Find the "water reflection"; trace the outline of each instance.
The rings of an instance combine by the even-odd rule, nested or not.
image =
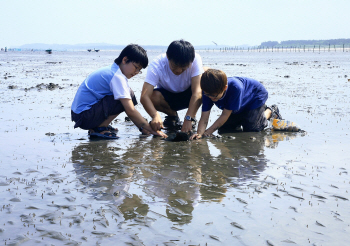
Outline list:
[[[221,138],[210,138],[187,142],[170,142],[161,140],[157,138],[151,138],[115,141],[103,141],[83,143],[75,147],[72,152],[72,160],[75,172],[81,184],[80,190],[90,194],[94,199],[107,201],[115,206],[127,221],[136,217],[145,217],[151,211],[165,216],[170,220],[179,224],[191,223],[192,213],[198,203],[210,201],[219,202],[223,199],[228,189],[238,186],[252,179],[257,179],[266,166],[267,161],[264,151],[266,147],[276,148],[279,141],[288,140],[296,137],[297,133],[275,133],[271,132],[249,133],[236,133],[226,134]]]
[[[165,212],[167,217],[172,221],[181,224],[189,223],[192,218],[192,212],[197,203],[200,201],[200,188],[202,181],[202,176],[200,154],[191,142],[173,142],[159,141],[154,143],[150,157],[150,161],[146,165],[152,167],[143,169],[144,181],[144,187],[147,191],[147,194],[152,196],[165,205]]]
[[[112,202],[118,209],[125,219],[134,218],[137,214],[144,215],[148,214],[148,205],[143,203],[141,198],[137,195],[129,193],[130,185],[134,178],[137,161],[133,161],[138,157],[141,158],[143,154],[143,141],[136,141],[134,146],[127,151],[125,151],[114,143],[109,141],[89,141],[91,142],[81,144],[75,147],[72,151],[72,161],[75,172],[83,187],[79,189],[91,195],[97,200],[102,200]]]

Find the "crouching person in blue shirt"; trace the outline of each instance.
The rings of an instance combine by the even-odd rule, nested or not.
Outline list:
[[[148,59],[146,51],[140,46],[135,44],[130,44],[123,49],[119,56],[112,65],[102,68],[90,74],[79,87],[71,107],[71,118],[75,123],[74,128],[79,127],[89,131],[90,138],[94,138],[117,139],[116,133],[117,129],[112,127],[110,124],[120,113],[125,112],[131,120],[139,129],[143,134],[150,134],[166,137],[166,134],[160,131],[154,131],[149,124],[134,107],[137,103],[133,90],[129,87],[128,80],[137,74],[141,73],[141,69],[147,67],[148,63]]]
[[[271,117],[274,118],[282,119],[277,106],[273,104],[270,108],[264,104],[268,98],[268,92],[261,83],[253,79],[242,77],[231,77],[227,78],[226,74],[222,71],[214,69],[209,69],[202,74],[201,81],[201,87],[203,94],[202,114],[198,125],[198,129],[197,133],[191,136],[191,140],[200,138],[203,136],[210,136],[214,131],[218,130],[223,132],[228,131],[234,131],[238,128],[243,127],[243,131],[248,132],[256,132],[261,131],[268,126],[268,121]],[[208,123],[210,111],[214,104],[223,111],[219,118],[214,122],[212,126],[206,129]]]

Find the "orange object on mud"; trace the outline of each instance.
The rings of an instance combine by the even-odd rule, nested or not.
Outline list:
[[[293,122],[281,119],[271,119],[271,123],[273,130],[284,131],[293,132],[297,132],[301,130],[297,124]]]

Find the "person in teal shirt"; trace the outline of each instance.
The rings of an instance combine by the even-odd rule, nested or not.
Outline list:
[[[149,124],[134,107],[137,103],[134,93],[128,83],[128,79],[140,73],[142,68],[146,68],[148,64],[148,59],[146,51],[140,46],[135,44],[130,44],[123,49],[112,65],[99,69],[89,75],[79,87],[71,107],[71,118],[75,123],[74,128],[78,127],[89,131],[90,138],[94,138],[117,139],[116,133],[117,129],[109,125],[121,112],[125,112],[142,133],[147,134],[151,133],[155,135],[166,136],[162,131],[153,131]]]

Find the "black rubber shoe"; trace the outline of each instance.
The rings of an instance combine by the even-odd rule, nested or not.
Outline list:
[[[164,122],[163,121],[163,126],[168,129],[181,129],[182,125],[182,123],[179,118],[178,116],[166,116]]]
[[[279,111],[278,106],[274,104],[275,105],[270,105],[272,106],[266,108],[269,108],[271,111],[271,115],[270,119],[283,119]]]

